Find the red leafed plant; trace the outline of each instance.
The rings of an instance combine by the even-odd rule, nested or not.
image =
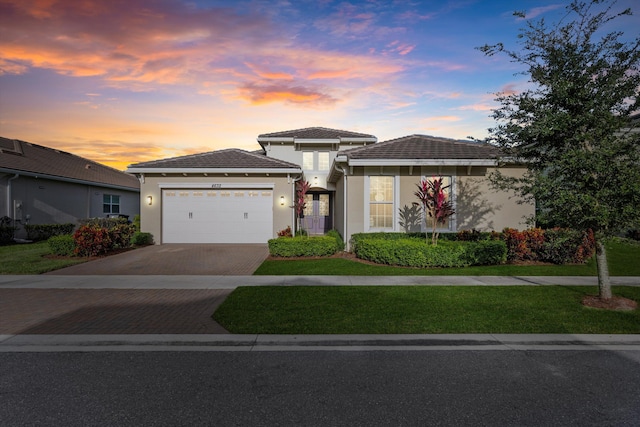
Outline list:
[[[437,246],[438,234],[437,229],[439,225],[444,225],[449,217],[455,214],[452,203],[449,199],[446,191],[451,185],[444,185],[444,177],[436,178],[424,179],[417,185],[418,189],[414,194],[417,196],[421,203],[425,220],[425,227],[427,224],[427,214],[432,220],[432,244]]]
[[[88,257],[91,256],[95,256],[109,252],[113,247],[113,242],[109,232],[106,228],[96,227],[98,226],[82,225],[74,234],[74,239],[76,246],[74,251],[75,255]]]
[[[298,181],[296,184],[296,197],[294,201],[294,207],[296,215],[299,225],[299,229],[302,230],[302,223],[301,218],[303,218],[304,210],[306,206],[306,194],[311,187],[308,181]]]

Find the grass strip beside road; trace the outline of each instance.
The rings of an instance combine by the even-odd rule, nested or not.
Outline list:
[[[629,312],[616,312],[583,307],[580,302],[584,296],[597,294],[597,288],[586,286],[384,286],[293,286],[277,287],[240,287],[234,290],[214,314],[213,318],[232,333],[247,334],[400,334],[497,333],[640,334],[640,310]],[[614,295],[640,301],[640,287],[622,287],[614,287]]]

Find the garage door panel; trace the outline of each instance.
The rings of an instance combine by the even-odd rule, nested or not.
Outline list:
[[[163,190],[163,243],[264,243],[273,236],[273,192],[269,190],[239,190],[232,189],[219,191],[197,190]]]

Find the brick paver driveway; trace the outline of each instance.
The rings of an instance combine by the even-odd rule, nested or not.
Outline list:
[[[268,256],[268,246],[264,244],[168,244],[164,245],[155,245],[142,248],[57,270],[46,274],[65,275],[251,275]]]
[[[202,334],[213,334],[228,333],[211,316],[219,304],[223,301],[230,291],[217,289],[0,289],[0,334]]]

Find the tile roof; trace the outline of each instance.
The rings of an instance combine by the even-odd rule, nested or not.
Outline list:
[[[160,169],[164,168],[171,169],[191,169],[195,168],[202,169],[295,169],[300,169],[299,165],[273,158],[267,157],[263,154],[259,154],[255,152],[251,152],[240,149],[225,149],[216,151],[139,163],[130,165],[128,169]]]
[[[0,170],[18,173],[22,172],[27,173],[45,175],[58,178],[62,180],[77,180],[112,186],[139,189],[140,184],[137,178],[129,174],[87,159],[62,151],[23,141],[0,137]]]
[[[345,155],[350,159],[473,159],[491,159],[497,157],[499,153],[498,149],[487,144],[422,135],[411,135],[378,143],[343,151],[339,154]]]
[[[321,127],[312,127],[307,128],[262,134],[258,135],[258,141],[262,138],[275,138],[279,137],[288,138],[313,139],[331,139],[354,138],[364,138],[377,139],[374,135],[360,133]]]

